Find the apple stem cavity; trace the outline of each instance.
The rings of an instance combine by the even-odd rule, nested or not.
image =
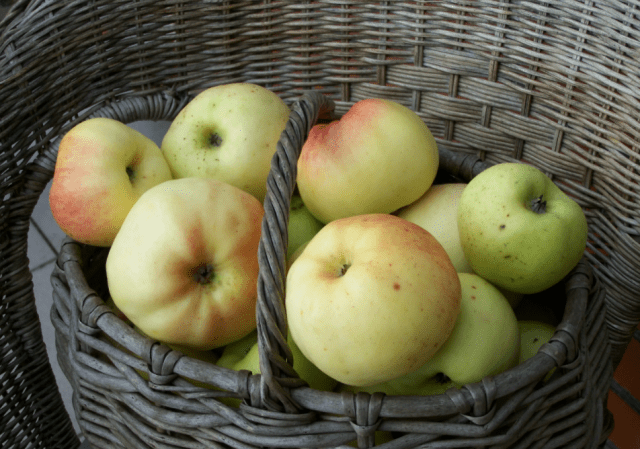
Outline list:
[[[543,195],[540,195],[540,196],[532,200],[530,204],[530,210],[538,214],[542,214],[546,212],[546,208],[547,202],[543,199]]]
[[[222,139],[220,135],[215,132],[210,135],[209,140],[209,144],[213,147],[220,147],[222,144]]]
[[[195,281],[199,284],[204,285],[208,284],[212,282],[214,277],[214,268],[212,264],[204,264],[196,269],[193,276]]]
[[[435,374],[434,379],[437,383],[441,384],[445,384],[451,381],[451,379],[445,374],[441,372]]]
[[[133,183],[133,182],[135,178],[135,171],[132,167],[128,166],[126,168],[126,172],[130,182]]]
[[[351,265],[346,263],[344,264],[343,264],[339,272],[339,276],[344,276],[350,267]]]

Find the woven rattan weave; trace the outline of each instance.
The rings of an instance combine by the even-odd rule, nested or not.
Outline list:
[[[66,241],[52,277],[55,301],[52,310],[60,361],[74,388],[76,413],[84,433],[94,447],[158,447],[169,448],[338,447],[356,438],[359,447],[369,447],[374,430],[390,430],[398,437],[385,447],[583,448],[601,446],[612,425],[604,404],[612,373],[640,319],[638,193],[640,33],[637,1],[439,1],[429,2],[294,1],[42,0],[17,2],[2,23],[0,47],[0,243],[2,287],[0,310],[0,439],[1,447],[76,447],[79,443],[60,399],[42,340],[26,253],[29,217],[53,172],[58,139],[75,124],[95,114],[123,120],[170,120],[195,94],[209,86],[237,81],[261,84],[279,94],[294,110],[273,164],[263,226],[258,311],[262,375],[231,371],[185,357],[135,333],[105,306],[104,251]],[[486,165],[516,159],[539,167],[583,206],[589,222],[589,242],[583,261],[567,280],[565,315],[551,343],[527,364],[445,395],[407,397],[321,392],[305,387],[293,372],[284,339],[283,240],[299,148],[309,127],[332,102],[339,117],[357,100],[369,97],[390,98],[416,110],[436,136],[445,172],[469,179]],[[240,409],[227,406],[218,399],[227,394],[245,399]],[[537,383],[550,368],[558,366],[550,382]],[[213,385],[221,391],[196,387],[187,378]]]

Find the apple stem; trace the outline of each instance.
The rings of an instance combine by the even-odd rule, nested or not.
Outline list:
[[[344,276],[349,268],[350,268],[350,264],[343,264],[343,265],[340,270],[340,276]]]
[[[213,280],[214,274],[214,267],[210,264],[206,264],[197,268],[194,274],[194,280],[199,284],[205,285],[209,283]]]
[[[546,200],[543,200],[543,195],[540,195],[540,196],[532,200],[530,205],[530,209],[534,212],[538,214],[542,214],[546,212],[546,204],[547,204]]]
[[[209,139],[209,142],[211,146],[216,147],[220,147],[222,144],[222,140],[221,136],[217,133],[213,132],[215,133],[212,133]]]

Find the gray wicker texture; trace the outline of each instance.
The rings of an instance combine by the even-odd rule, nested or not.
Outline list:
[[[360,447],[368,447],[375,426],[404,435],[385,447],[595,447],[603,443],[611,424],[603,404],[610,379],[640,319],[639,169],[637,158],[640,146],[640,33],[637,1],[512,1],[369,2],[337,0],[295,2],[131,0],[18,1],[3,20],[0,47],[0,234],[2,290],[0,309],[0,447],[77,447],[78,441],[58,394],[42,340],[26,253],[29,216],[52,174],[58,139],[75,124],[95,114],[120,117],[124,121],[169,119],[200,90],[223,83],[250,82],[265,85],[297,108],[280,158],[274,161],[263,234],[259,316],[262,376],[233,372],[190,359],[137,335],[104,307],[103,252],[68,242],[52,278],[55,292],[52,312],[61,362],[76,391],[75,406],[83,430],[95,447],[333,447],[357,436]],[[584,261],[569,280],[565,317],[552,343],[529,364],[447,395],[402,398],[318,392],[299,385],[283,338],[282,233],[286,228],[288,196],[295,174],[296,145],[322,108],[316,95],[297,103],[305,91],[315,91],[333,100],[338,117],[360,98],[377,97],[393,99],[415,110],[434,133],[448,170],[467,178],[485,164],[518,160],[538,166],[580,203],[588,217],[590,233]],[[240,410],[224,406],[217,398],[228,394],[246,399]],[[557,363],[555,380],[537,387],[536,380]],[[188,377],[221,388],[219,392],[193,386]]]

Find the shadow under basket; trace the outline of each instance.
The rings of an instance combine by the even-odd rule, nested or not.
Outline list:
[[[374,446],[376,431],[390,432],[394,439],[380,445],[386,448],[602,448],[613,426],[605,404],[613,372],[605,317],[604,288],[585,257],[555,291],[561,292],[558,302],[562,317],[553,337],[533,357],[522,364],[480,382],[432,396],[395,396],[380,394],[332,392],[310,389],[293,371],[290,350],[286,344],[286,318],[284,314],[284,260],[289,204],[295,185],[295,165],[304,141],[312,125],[333,110],[333,103],[321,94],[306,92],[292,106],[291,118],[280,140],[269,177],[259,257],[260,263],[257,315],[262,374],[230,370],[192,358],[137,333],[106,304],[109,298],[105,272],[107,249],[88,246],[69,240],[64,242],[52,279],[55,300],[51,315],[55,328],[60,363],[74,388],[74,408],[83,433],[93,447],[161,448],[290,448]],[[468,181],[488,166],[471,154],[460,154],[440,148],[440,177]],[[128,122],[138,119],[134,102],[126,107],[110,107],[95,113]],[[240,406],[229,405],[225,398],[242,398]],[[180,109],[167,107],[167,121]],[[555,366],[552,377],[544,379]]]

